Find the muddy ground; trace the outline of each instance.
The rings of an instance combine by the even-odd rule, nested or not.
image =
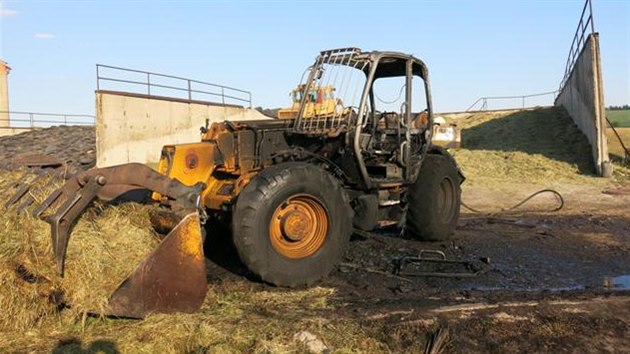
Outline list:
[[[354,234],[342,265],[319,286],[336,289],[335,311],[323,316],[354,318],[372,336],[385,343],[393,352],[427,352],[425,346],[439,333],[442,340],[442,352],[452,353],[521,352],[552,352],[609,353],[630,352],[630,193],[630,189],[614,185],[578,186],[560,188],[564,203],[561,211],[549,212],[559,206],[559,200],[551,194],[542,195],[517,210],[488,215],[462,210],[462,216],[453,238],[446,242],[430,243],[401,238],[396,230]],[[463,201],[485,211],[494,211],[511,206],[542,186],[504,185],[500,191],[481,188],[466,188]],[[423,263],[406,265],[398,275],[393,274],[396,257],[417,256],[424,250],[442,251],[448,260],[465,261],[470,263],[444,264]],[[246,271],[237,265],[220,266],[209,262],[211,281],[230,282],[248,281]],[[460,276],[415,276],[420,272],[460,273]]]
[[[436,322],[441,326],[450,326],[450,340],[447,352],[556,352],[560,351],[611,352],[630,349],[630,293],[622,289],[630,287],[627,279],[609,279],[630,273],[630,231],[629,198],[625,196],[609,197],[607,203],[593,210],[596,190],[564,195],[567,210],[554,213],[527,212],[516,215],[501,214],[489,216],[472,213],[464,213],[451,243],[431,244],[379,237],[354,242],[358,246],[349,253],[350,261],[359,260],[365,251],[359,244],[380,243],[367,249],[381,249],[385,252],[374,256],[384,262],[389,254],[413,255],[424,249],[438,249],[445,252],[449,259],[470,260],[488,259],[490,267],[486,273],[470,278],[409,277],[413,282],[398,282],[393,279],[379,280],[372,276],[340,273],[336,276],[356,286],[348,289],[350,298],[359,296],[356,307],[370,318],[383,316],[397,326],[409,327],[414,320],[421,320],[425,327]],[[512,195],[508,194],[485,208],[504,207]],[[469,190],[464,199],[472,200],[475,190]],[[540,209],[549,209],[549,205],[539,205]]]
[[[450,337],[447,352],[615,352],[630,351],[630,260],[630,198],[626,196],[609,197],[607,202],[594,210],[592,202],[596,189],[585,193],[565,195],[568,210],[555,213],[528,212],[518,215],[497,215],[491,216],[469,213],[463,215],[452,241],[435,244],[424,243],[381,235],[355,239],[345,260],[365,268],[386,269],[394,255],[416,255],[423,249],[441,249],[451,260],[469,260],[476,269],[489,269],[484,273],[470,278],[452,278],[407,276],[405,281],[368,272],[341,268],[329,281],[339,289],[350,313],[369,321],[375,319],[390,324],[393,332],[401,332],[399,340],[412,342],[415,335],[421,336],[440,327],[449,327]],[[408,273],[431,270],[467,271],[466,267],[429,269],[425,264],[420,269],[407,266]],[[506,206],[505,197],[494,204],[498,207]],[[470,197],[474,190],[464,195]]]

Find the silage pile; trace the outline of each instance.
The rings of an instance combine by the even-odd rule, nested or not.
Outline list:
[[[450,150],[467,177],[466,185],[492,185],[499,182],[527,183],[581,181],[593,176],[595,171],[592,159],[591,148],[586,138],[579,130],[565,111],[554,107],[524,111],[475,113],[455,120],[462,129],[462,148]]]
[[[59,313],[63,311],[64,317],[74,321],[89,312],[102,312],[109,296],[121,282],[158,243],[150,225],[148,211],[141,206],[132,204],[113,206],[95,204],[82,215],[73,230],[70,238],[65,265],[65,277],[57,276],[51,245],[50,225],[25,213],[17,214],[14,210],[5,208],[4,201],[11,196],[4,194],[0,206],[0,306],[3,312],[0,318],[0,332],[33,328],[60,319]],[[0,185],[17,178],[21,173],[0,171]],[[58,185],[50,185],[50,181],[42,181],[40,186],[47,192],[53,191]],[[41,200],[48,193],[36,196]]]
[[[48,128],[38,129],[10,136],[6,136],[0,137],[0,162],[6,162],[17,157],[33,155],[41,155],[53,157],[77,169],[88,169],[95,166],[96,156],[95,130],[93,126],[54,126]]]

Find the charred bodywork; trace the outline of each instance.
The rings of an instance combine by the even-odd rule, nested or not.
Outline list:
[[[360,206],[359,214],[363,215],[359,227],[369,229],[368,225],[400,223],[405,211],[405,188],[416,181],[425,155],[429,152],[450,157],[441,149],[430,146],[433,118],[428,70],[422,61],[412,56],[394,52],[362,52],[354,47],[321,52],[309,73],[306,83],[315,86],[327,83],[321,73],[330,66],[358,71],[364,75],[364,82],[353,95],[361,99],[334,114],[314,115],[301,110],[295,119],[216,123],[202,129],[202,141],[198,143],[164,147],[159,168],[160,172],[190,185],[202,181],[209,187],[202,193],[203,204],[211,210],[226,211],[245,185],[259,172],[272,165],[289,161],[305,161],[319,165],[338,178],[353,198],[353,203]],[[378,79],[404,77],[404,98],[399,112],[377,111],[373,85]],[[418,96],[426,105],[427,119],[423,125],[414,124],[420,112],[415,113],[411,111],[412,102]],[[414,93],[412,81],[414,77],[422,80],[422,90]],[[345,82],[336,82],[337,92],[343,92]],[[372,220],[365,220],[364,210],[371,210]],[[303,97],[302,108],[308,104],[307,98]]]

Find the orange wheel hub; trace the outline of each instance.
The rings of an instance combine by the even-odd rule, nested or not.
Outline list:
[[[308,257],[316,253],[321,247],[326,239],[328,228],[328,218],[327,213],[320,201],[316,198],[307,194],[299,194],[289,198],[278,206],[274,212],[270,221],[269,237],[272,245],[275,250],[282,255],[289,258],[296,259]]]

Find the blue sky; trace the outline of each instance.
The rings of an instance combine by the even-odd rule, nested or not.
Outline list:
[[[184,1],[17,1],[2,1],[0,57],[13,67],[9,77],[10,110],[17,111],[94,114],[95,64],[107,64],[181,76],[251,90],[254,106],[276,107],[289,105],[288,92],[298,83],[303,72],[321,49],[354,46],[367,50],[395,50],[414,54],[429,64],[435,109],[442,112],[464,110],[479,97],[529,94],[556,90],[563,75],[570,45],[584,2],[580,0],[552,1]],[[606,105],[629,104],[630,8],[628,1],[594,0],[595,29],[600,35]],[[536,103],[550,104],[553,97],[549,96]]]

